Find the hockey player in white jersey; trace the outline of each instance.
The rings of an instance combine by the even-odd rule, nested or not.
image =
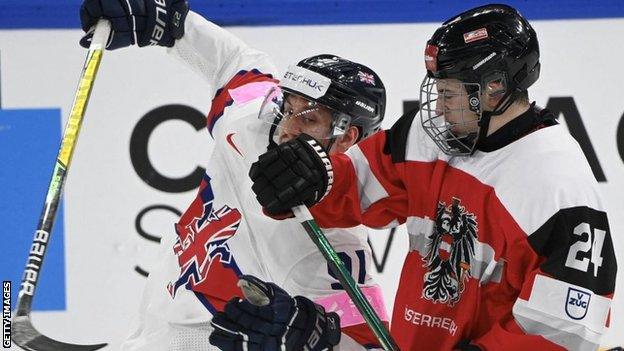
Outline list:
[[[331,316],[333,311],[341,315],[340,349],[357,349],[376,345],[376,340],[338,282],[332,275],[325,260],[296,220],[276,221],[265,216],[252,191],[248,173],[251,164],[272,145],[290,140],[303,133],[313,136],[331,153],[343,152],[356,142],[379,130],[385,108],[385,89],[378,75],[366,66],[331,55],[320,55],[308,58],[289,68],[278,82],[275,68],[266,54],[251,48],[231,34],[189,10],[185,1],[155,0],[85,0],[81,8],[82,27],[86,32],[100,18],[110,19],[113,29],[107,48],[114,49],[131,45],[158,45],[170,47],[169,52],[188,64],[216,90],[207,119],[207,128],[214,141],[214,149],[196,197],[175,226],[175,231],[163,238],[163,256],[159,266],[152,269],[143,297],[138,323],[123,346],[123,350],[207,350],[213,348],[208,341],[211,316],[223,308],[229,299],[242,295],[237,283],[242,273],[281,285],[291,295],[303,295],[324,306],[327,312],[314,309],[300,312],[309,314],[308,318]],[[384,322],[388,321],[380,289],[368,274],[371,255],[364,227],[326,230],[327,236]],[[328,327],[332,340],[337,343],[336,329]],[[89,39],[88,33],[81,43],[85,46]]]

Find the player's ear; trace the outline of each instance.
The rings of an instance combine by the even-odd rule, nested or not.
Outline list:
[[[359,136],[359,132],[358,128],[354,126],[350,126],[343,135],[339,136],[336,140],[333,146],[332,146],[335,152],[343,153],[344,152],[357,142]]]

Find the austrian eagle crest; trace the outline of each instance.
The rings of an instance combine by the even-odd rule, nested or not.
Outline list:
[[[434,231],[428,236],[427,253],[423,260],[428,271],[424,276],[423,298],[431,301],[447,304],[451,307],[458,302],[465,287],[465,283],[471,275],[471,261],[475,253],[475,244],[477,237],[477,223],[475,215],[466,211],[465,207],[460,205],[461,200],[453,197],[452,204],[447,206],[443,201],[438,202]]]

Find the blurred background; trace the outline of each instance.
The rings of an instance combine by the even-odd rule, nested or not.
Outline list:
[[[33,324],[47,336],[73,343],[109,342],[111,350],[119,347],[136,312],[146,277],[157,258],[160,237],[173,231],[173,223],[192,199],[212,147],[212,139],[203,127],[215,89],[167,54],[165,48],[127,48],[105,53],[84,122],[34,302]],[[0,0],[0,197],[0,278],[13,283],[12,300],[15,304],[21,277],[43,201],[86,52],[77,44],[83,32],[79,28],[79,0]],[[319,53],[332,53],[365,63],[381,75],[389,92],[385,128],[419,100],[419,85],[425,73],[423,55],[425,42],[441,22],[456,13],[487,2],[477,1],[388,1],[259,0],[189,1],[191,9],[233,32],[247,43],[272,55],[277,66],[283,69],[304,57]],[[558,113],[560,122],[568,127],[583,149],[601,186],[608,212],[617,256],[623,259],[624,207],[624,82],[624,3],[620,1],[541,1],[506,1],[520,10],[534,25],[540,42],[542,69],[540,80],[530,89],[530,99]],[[405,228],[371,232],[371,244],[375,254],[372,273],[381,281],[390,309],[408,243]],[[611,327],[603,341],[605,347],[624,343],[624,272],[621,268],[611,316]]]

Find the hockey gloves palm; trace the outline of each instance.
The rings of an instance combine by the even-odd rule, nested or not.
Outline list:
[[[175,39],[181,38],[184,33],[184,22],[189,9],[186,0],[84,0],[80,9],[80,14],[82,29],[87,33],[80,41],[81,46],[88,47],[92,36],[92,28],[100,18],[110,20],[112,29],[106,48],[111,50],[136,44],[140,46],[155,45],[170,47],[174,45]]]
[[[289,213],[291,208],[303,204],[309,207],[317,203],[330,191],[333,180],[333,174],[330,160],[325,150],[315,139],[308,135],[302,133],[297,138],[277,146],[260,156],[257,162],[252,165],[249,174],[253,182],[252,189],[255,193],[258,201],[264,208],[267,214],[276,217]]]
[[[239,284],[246,299],[233,298],[226,305],[224,311],[216,314],[211,323],[214,329],[210,337],[210,343],[226,351],[286,350],[291,351],[308,350],[312,351],[327,350],[338,344],[340,337],[340,327],[339,318],[336,313],[326,313],[322,307],[301,296],[291,297],[283,290],[273,283],[266,283],[252,276],[244,275],[240,277]]]

